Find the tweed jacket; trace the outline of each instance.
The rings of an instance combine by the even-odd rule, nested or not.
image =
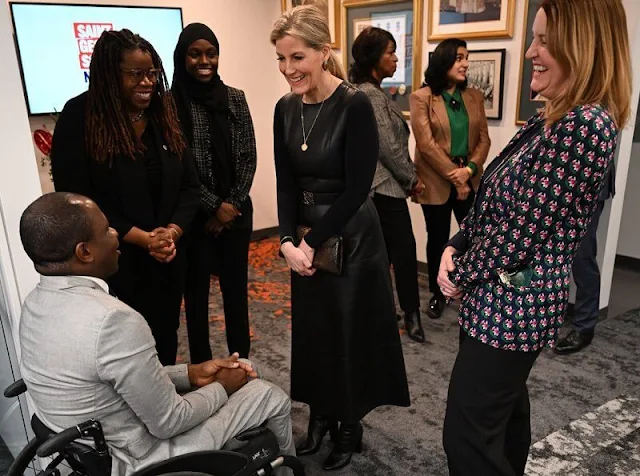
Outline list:
[[[373,107],[376,118],[379,140],[379,155],[376,170],[371,187],[376,193],[397,198],[406,198],[410,193],[417,180],[415,166],[410,157],[408,146],[410,131],[402,113],[381,88],[369,82],[357,85],[359,89],[367,95]]]
[[[198,436],[197,427],[227,403],[227,395],[221,383],[213,383],[181,396],[176,391],[188,391],[190,387],[186,364],[162,367],[158,359],[151,331],[142,315],[109,294],[96,281],[76,276],[42,276],[40,282],[25,300],[20,323],[21,371],[40,419],[57,432],[91,418],[97,418],[101,423],[113,458],[112,475],[128,474],[142,465],[156,462],[198,447],[203,450],[212,445]]]
[[[527,137],[532,128],[540,127],[543,118],[539,115],[529,120],[487,169],[475,204],[450,243],[463,254],[454,259],[455,269],[449,278],[465,291],[461,306],[460,323],[468,335],[496,348],[520,351],[535,351],[545,346],[553,347],[563,322],[569,295],[571,265],[606,183],[617,144],[617,127],[605,109],[598,104],[578,106],[553,125]],[[509,274],[521,271],[531,274],[529,282],[513,284]]]
[[[255,136],[253,123],[245,95],[243,91],[226,85],[229,99],[229,125],[231,136],[231,153],[235,171],[235,184],[232,189],[229,197],[221,197],[216,194],[216,177],[213,176],[210,163],[205,163],[198,154],[194,154],[196,167],[198,171],[201,184],[201,205],[208,213],[213,214],[224,200],[240,209],[248,197],[253,181],[257,164],[257,154]]]
[[[428,85],[410,95],[410,115],[411,125],[416,141],[415,159],[418,174],[425,185],[424,193],[416,197],[416,201],[422,204],[437,205],[444,204],[449,198],[451,191],[451,184],[445,176],[457,167],[450,159],[451,135],[449,120],[444,100],[441,95],[433,95]],[[469,120],[468,142],[469,146],[468,160],[477,164],[478,172],[470,184],[477,189],[491,143],[488,133],[488,126],[484,108],[484,100],[481,91],[467,87],[461,94]]]

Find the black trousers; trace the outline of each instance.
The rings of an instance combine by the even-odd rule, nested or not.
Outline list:
[[[531,442],[529,397],[526,382],[539,352],[528,353],[496,349],[464,334],[461,338],[461,345],[451,374],[443,434],[443,440],[450,476],[522,476],[524,472]]]
[[[132,245],[121,243],[121,266],[119,272],[109,280],[111,291],[121,300],[140,313],[148,323],[154,337],[159,360],[163,366],[175,364],[178,344],[177,333],[181,307],[187,261],[187,249],[184,242],[180,241],[177,246],[177,254],[173,261],[167,264],[161,263],[150,257],[145,250],[140,250]]]
[[[374,194],[373,201],[379,216],[389,260],[393,267],[397,292],[400,306],[403,312],[409,313],[419,309],[419,297],[418,274],[415,238],[413,234],[409,210],[406,199],[387,196],[379,194]]]
[[[600,290],[601,280],[599,267],[597,259],[597,231],[600,217],[604,207],[604,201],[599,201],[594,215],[590,223],[574,258],[572,269],[573,278],[576,284],[575,312],[573,322],[573,328],[579,332],[592,332],[595,328],[599,313]]]
[[[197,218],[188,254],[188,266],[184,298],[191,363],[200,363],[213,358],[209,340],[209,302],[210,280],[213,266],[218,274],[223,301],[227,342],[229,353],[238,352],[240,357],[247,358],[250,350],[249,320],[248,313],[248,254],[252,228],[235,228],[224,230],[218,237],[206,236],[203,230],[203,221]]]
[[[453,211],[458,223],[461,223],[468,213],[474,201],[475,194],[472,190],[467,199],[463,201],[457,199],[457,193],[455,188],[452,184],[450,196],[447,201],[441,205],[422,205],[423,215],[424,213],[427,235],[427,245],[426,249],[428,274],[430,291],[436,295],[442,295],[437,282],[437,276],[442,255],[444,248],[450,237],[451,215]]]

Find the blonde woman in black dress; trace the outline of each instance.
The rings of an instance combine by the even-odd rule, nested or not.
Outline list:
[[[380,405],[409,406],[408,388],[395,314],[388,259],[378,215],[369,194],[378,156],[377,127],[372,107],[366,95],[347,83],[331,51],[329,29],[320,11],[312,6],[302,6],[284,14],[274,24],[271,40],[275,46],[280,69],[293,90],[279,101],[275,109],[274,134],[281,250],[292,272],[292,343],[291,398],[311,405],[311,415],[306,442],[297,451],[301,456],[318,450],[326,433],[333,429],[335,446],[323,466],[325,470],[341,468],[349,463],[353,452],[361,449],[363,430],[359,420]],[[339,276],[313,268],[314,250],[333,235],[342,235],[344,242],[344,270]],[[298,243],[296,239],[297,225],[308,225],[313,229]]]

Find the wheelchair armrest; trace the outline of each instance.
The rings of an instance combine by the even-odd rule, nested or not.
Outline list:
[[[11,398],[16,397],[26,392],[27,388],[25,383],[23,379],[19,379],[7,387],[4,391],[4,396],[7,398]]]
[[[37,450],[37,455],[41,457],[46,457],[50,456],[54,453],[60,453],[74,440],[81,437],[80,431],[75,427],[65,430],[48,438]]]
[[[95,446],[95,451],[98,456],[108,456],[108,450],[101,425],[96,419],[90,419],[71,428],[66,429],[59,433],[51,436],[39,447],[37,452],[38,456],[43,457],[49,456],[54,453],[59,453],[67,446],[76,439],[81,438],[92,438]]]
[[[247,441],[270,432],[267,428],[262,426],[259,426],[245,431],[236,436],[235,438],[240,441]]]

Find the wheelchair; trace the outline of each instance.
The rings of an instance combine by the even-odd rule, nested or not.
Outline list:
[[[6,476],[22,476],[31,465],[36,456],[54,458],[44,469],[36,473],[39,476],[60,476],[65,473],[74,476],[110,476],[112,462],[100,422],[95,419],[91,419],[58,433],[51,430],[34,414],[31,419],[31,426],[35,435],[22,450],[11,465]],[[185,476],[207,475],[220,476],[270,476],[278,467],[289,467],[295,476],[305,476],[305,470],[302,464],[296,457],[279,454],[279,448],[274,434],[265,427],[261,426],[246,431],[235,437],[243,446],[232,451],[218,450],[189,453],[147,466],[136,472],[131,476],[158,476],[162,475]],[[16,397],[26,392],[27,388],[24,380],[20,379],[5,389],[4,396],[8,398]],[[93,440],[93,447],[75,441],[80,438]]]

